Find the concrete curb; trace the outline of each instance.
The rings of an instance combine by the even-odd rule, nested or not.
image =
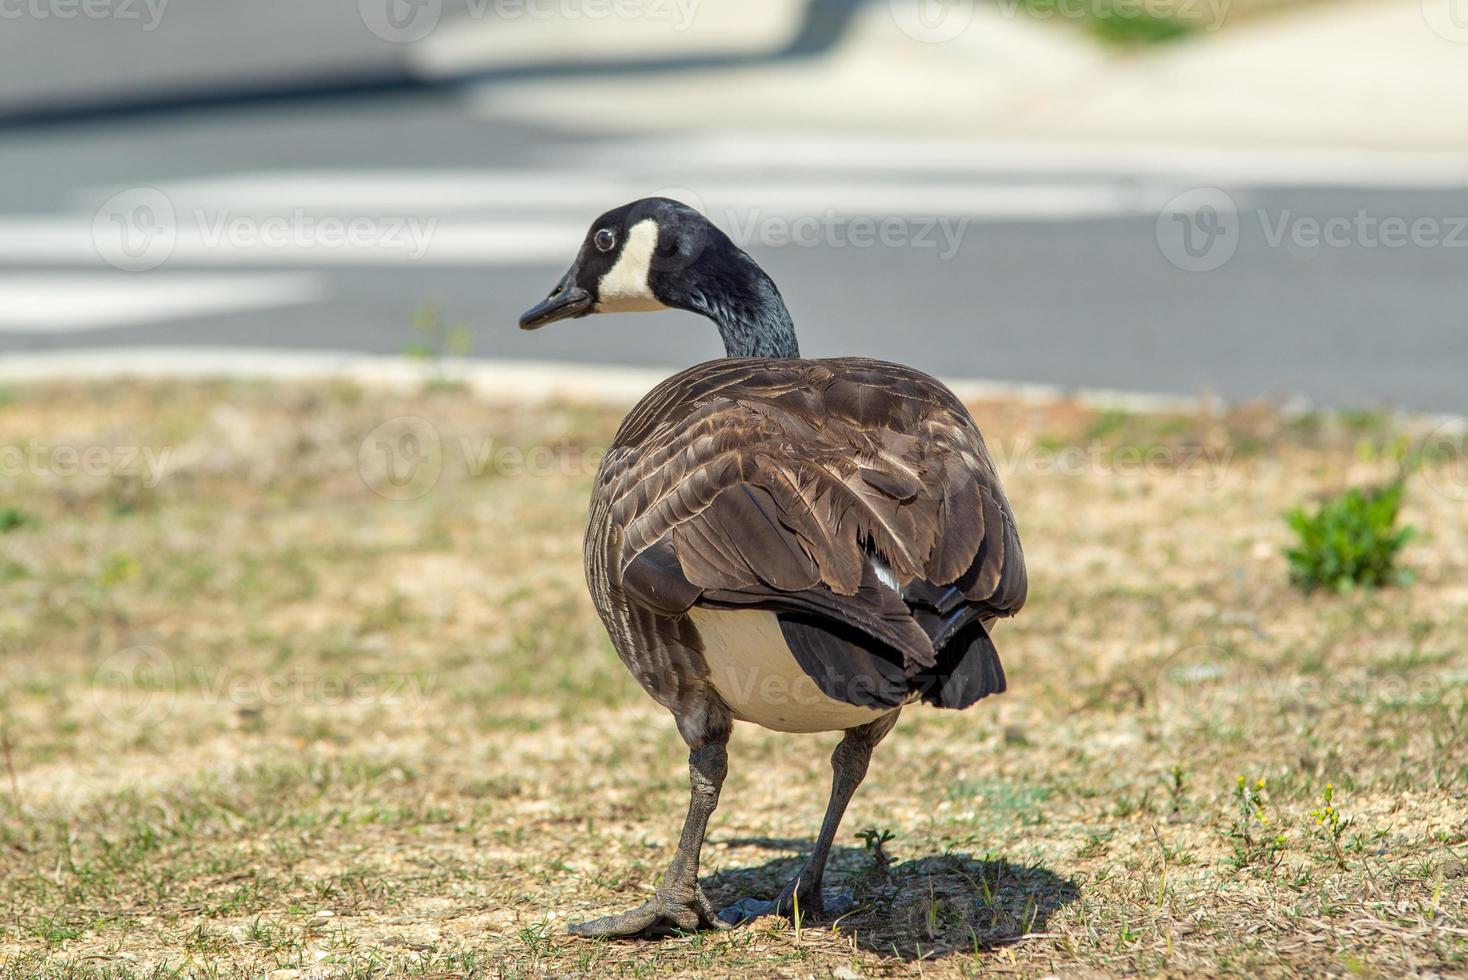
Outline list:
[[[372,355],[342,351],[287,351],[264,348],[208,347],[139,347],[11,354],[0,357],[0,384],[26,384],[83,380],[216,378],[291,381],[322,380],[352,381],[369,387],[412,388],[436,380],[459,383],[485,398],[531,401],[563,400],[628,407],[675,369],[588,365],[569,362],[454,359],[432,362],[401,356]],[[1113,409],[1148,414],[1197,412],[1203,405],[1202,398],[1102,389],[1067,389],[1059,386],[979,379],[943,379],[964,401],[1009,400],[1039,406],[1068,401],[1099,409]]]
[[[347,381],[371,388],[412,391],[434,381],[460,384],[488,402],[511,400],[532,403],[563,401],[627,409],[677,369],[592,365],[560,361],[449,358],[434,363],[410,357],[343,351],[301,351],[237,347],[138,347],[0,355],[0,384],[15,385],[133,379],[315,381]],[[1186,415],[1225,410],[1229,403],[1222,399],[1097,388],[1069,388],[1045,384],[941,377],[964,402],[1009,401],[1039,408],[1064,403],[1100,411],[1122,411],[1142,415]],[[1419,428],[1455,438],[1468,435],[1468,417],[1450,414],[1396,411],[1393,416]],[[1307,399],[1295,398],[1280,407],[1286,417],[1298,417],[1315,408]]]

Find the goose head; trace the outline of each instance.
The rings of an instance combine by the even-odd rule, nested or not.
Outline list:
[[[679,309],[697,313],[716,322],[730,356],[798,357],[792,322],[777,288],[759,266],[720,230],[695,209],[672,199],[655,197],[638,200],[606,212],[592,223],[572,264],[546,298],[524,313],[518,321],[523,330],[533,330],[557,321],[595,313],[634,312]]]

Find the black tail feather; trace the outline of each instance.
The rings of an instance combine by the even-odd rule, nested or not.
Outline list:
[[[904,672],[901,654],[857,629],[816,616],[780,612],[778,619],[784,639],[801,667],[825,695],[843,702],[870,707],[897,707],[917,693],[923,702],[944,708],[964,709],[983,697],[1005,691],[1006,681],[1000,658],[981,620],[971,619],[939,651],[936,664],[911,676]]]
[[[837,701],[869,707],[895,707],[905,703],[910,687],[902,665],[902,655],[859,630],[818,617],[780,612],[778,619],[784,639],[799,665],[823,693]]]
[[[1001,693],[1006,689],[1007,684],[999,655],[982,621],[973,620],[939,651],[936,666],[912,679],[913,690],[920,691],[922,701],[937,707],[959,709],[966,708],[987,695]]]

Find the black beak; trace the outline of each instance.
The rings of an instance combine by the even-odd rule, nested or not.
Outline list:
[[[590,312],[592,304],[591,296],[574,282],[577,268],[573,265],[547,297],[523,314],[518,321],[522,330],[533,330],[559,320],[583,316]]]

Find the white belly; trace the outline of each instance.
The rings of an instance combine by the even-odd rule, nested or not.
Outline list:
[[[701,637],[712,684],[737,718],[781,732],[817,732],[841,730],[866,724],[893,711],[889,708],[870,708],[844,703],[825,695],[802,669],[787,646],[774,613],[761,610],[711,610],[695,607],[688,612]]]

